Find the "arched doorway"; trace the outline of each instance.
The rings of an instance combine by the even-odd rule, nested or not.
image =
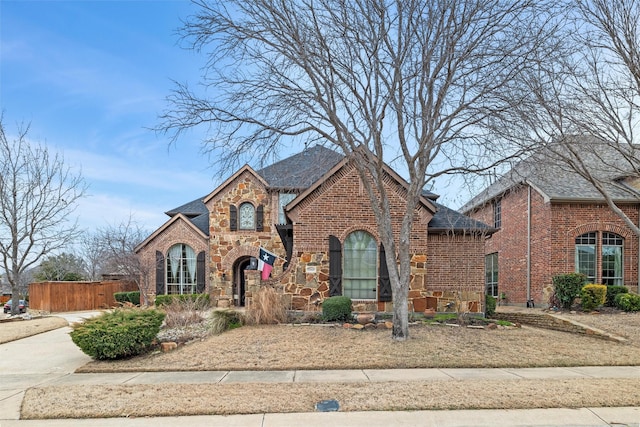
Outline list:
[[[234,305],[238,307],[245,307],[246,279],[245,270],[257,270],[257,260],[255,257],[247,256],[239,257],[234,263],[233,270],[233,283]]]

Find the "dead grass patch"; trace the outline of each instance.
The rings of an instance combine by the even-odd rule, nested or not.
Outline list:
[[[50,316],[48,317],[35,317],[28,320],[13,320],[0,322],[0,344],[24,338],[30,336],[49,331],[63,327],[68,326],[68,322],[63,318]]]
[[[338,399],[341,411],[389,411],[412,410],[497,409],[518,409],[564,407],[570,408],[640,406],[640,397],[637,392],[637,379],[564,379],[554,380],[450,381],[446,382],[326,383],[321,385],[308,383],[252,384],[187,384],[72,386],[40,387],[27,390],[22,406],[21,419],[126,417],[276,413],[312,412],[317,402],[327,399]]]
[[[270,325],[266,326],[246,326],[182,346],[170,353],[155,353],[126,360],[104,362],[94,361],[80,368],[79,372],[156,371],[241,370],[353,369],[498,367],[603,366],[640,365],[640,340],[630,340],[626,343],[618,343],[587,336],[534,328],[483,330],[433,325],[411,326],[409,340],[400,343],[391,341],[389,330],[347,330],[340,327]],[[640,316],[624,317],[630,328],[640,329]]]

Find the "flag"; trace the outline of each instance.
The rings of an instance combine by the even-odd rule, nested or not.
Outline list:
[[[269,277],[273,267],[275,260],[277,256],[268,251],[261,247],[260,248],[258,263],[258,270],[262,272],[261,276],[262,280],[267,280]]]

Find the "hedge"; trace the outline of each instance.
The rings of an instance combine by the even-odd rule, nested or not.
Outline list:
[[[187,301],[198,303],[198,306],[203,307],[203,308],[209,306],[210,300],[209,294],[172,294],[168,295],[156,295],[155,302],[156,307],[160,307],[164,306],[169,305],[174,301],[178,301],[182,302]]]
[[[617,307],[625,311],[631,312],[640,311],[640,295],[629,293],[621,293],[616,296],[615,302]]]
[[[114,298],[117,302],[121,304],[128,303],[139,306],[140,304],[140,291],[134,291],[132,292],[118,292],[114,293]]]
[[[618,294],[623,293],[628,293],[629,289],[625,286],[611,285],[612,286],[608,286],[606,298],[606,305],[610,307],[616,307],[616,305],[615,301]]]
[[[584,285],[587,278],[584,274],[578,273],[570,273],[568,274],[563,274],[554,276],[553,281],[555,296],[560,302],[563,308],[571,308],[575,299],[579,296],[581,290]]]

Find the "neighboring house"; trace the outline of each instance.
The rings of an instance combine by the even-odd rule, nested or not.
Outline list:
[[[290,308],[297,310],[317,310],[324,299],[338,294],[352,297],[356,310],[391,311],[392,296],[385,260],[389,255],[381,244],[370,203],[353,164],[344,156],[321,146],[315,146],[260,170],[244,166],[206,196],[167,212],[171,218],[136,248],[153,277],[155,294],[208,293],[218,306],[244,306],[250,304],[251,296],[263,285],[270,284],[280,292]],[[422,311],[427,307],[447,312],[457,303],[471,311],[483,311],[484,273],[483,245],[486,234],[492,232],[489,227],[438,204],[436,195],[425,192],[416,210],[411,246],[411,278],[409,300],[411,310]],[[385,168],[385,182],[392,204],[391,212],[401,212],[407,183],[390,168]],[[278,255],[270,279],[263,282],[257,269],[260,246]],[[395,233],[399,235],[400,215],[392,220]]]
[[[541,151],[515,165],[510,171],[463,206],[461,211],[473,218],[494,226],[497,230],[485,243],[487,292],[497,297],[506,296],[506,304],[547,306],[553,293],[552,279],[555,275],[574,272],[585,273],[590,282],[611,285],[624,285],[634,291],[638,290],[638,238],[622,219],[609,208],[601,194],[586,180],[560,162],[550,162],[547,151]],[[624,174],[618,166],[625,165],[618,153],[601,144],[593,151],[585,151],[584,160],[619,207],[635,224],[639,224],[640,200],[634,174]]]

